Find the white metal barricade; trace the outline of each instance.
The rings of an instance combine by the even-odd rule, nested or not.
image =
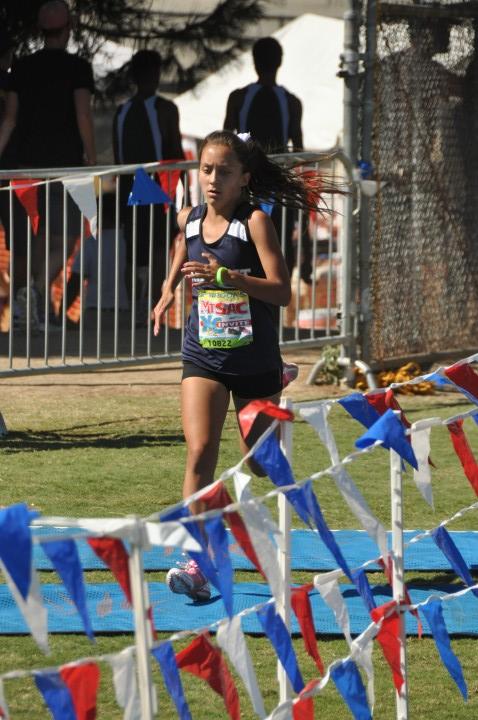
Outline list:
[[[158,337],[153,337],[150,313],[160,294],[161,283],[169,269],[177,235],[176,208],[200,202],[197,178],[197,161],[176,163],[121,166],[0,171],[0,330],[0,376],[112,367],[168,360],[179,356],[190,299],[190,286],[183,282],[177,290],[175,302]],[[280,344],[287,348],[341,344],[346,351],[352,340],[350,331],[341,331],[352,326],[348,299],[351,292],[350,250],[343,223],[343,196],[333,194],[323,197],[327,211],[309,214],[283,209],[275,222],[292,277],[292,300],[288,308],[281,308],[278,328]],[[127,202],[137,168],[143,167],[171,198],[171,204],[128,207]],[[293,155],[307,166],[319,170],[343,187],[350,179],[350,167],[340,150]],[[74,302],[70,296],[76,285],[79,298]],[[274,156],[278,161],[290,160],[290,156]]]

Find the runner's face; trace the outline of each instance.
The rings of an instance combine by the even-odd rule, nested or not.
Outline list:
[[[199,182],[207,204],[219,210],[228,209],[236,204],[240,199],[242,188],[248,184],[250,173],[244,173],[242,166],[233,150],[227,146],[215,144],[207,144],[203,150],[200,161],[199,172]]]

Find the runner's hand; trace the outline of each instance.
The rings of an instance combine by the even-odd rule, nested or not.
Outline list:
[[[164,314],[174,302],[174,293],[171,291],[165,291],[151,313],[151,318],[154,322],[153,332],[156,337],[159,333],[161,320]]]
[[[209,284],[214,283],[217,271],[220,265],[215,257],[210,252],[203,252],[201,255],[207,259],[207,263],[203,263],[196,261],[188,261],[182,266],[181,271],[187,278],[198,278]]]

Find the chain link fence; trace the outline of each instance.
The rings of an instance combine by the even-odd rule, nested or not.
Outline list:
[[[411,0],[390,3],[377,0],[377,40],[374,66],[372,163],[380,188],[370,207],[370,302],[371,306],[370,359],[376,361],[420,355],[429,356],[478,347],[478,133],[478,4],[472,0],[457,3],[444,0],[430,4],[420,4]]]

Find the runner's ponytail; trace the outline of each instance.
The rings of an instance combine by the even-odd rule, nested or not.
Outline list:
[[[227,130],[211,132],[202,142],[199,151],[199,159],[206,145],[210,144],[225,145],[234,151],[245,172],[249,172],[251,176],[247,189],[251,204],[274,202],[281,205],[302,210],[326,210],[323,198],[324,193],[341,192],[336,186],[326,185],[324,178],[319,172],[311,169],[303,170],[304,161],[294,161],[287,166],[274,161],[267,156],[260,144],[247,134],[243,138]]]

